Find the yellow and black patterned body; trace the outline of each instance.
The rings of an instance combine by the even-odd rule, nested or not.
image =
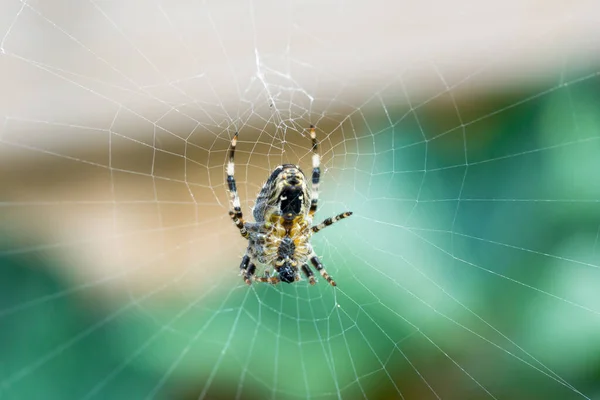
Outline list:
[[[311,236],[309,212],[310,208],[311,191],[306,182],[305,176],[298,166],[289,164],[276,167],[258,195],[257,202],[253,212],[256,224],[247,224],[249,231],[249,239],[248,255],[263,264],[273,266],[280,281],[290,283],[300,279],[299,268],[308,262],[308,256],[312,251],[309,241]],[[271,277],[264,277],[271,282]]]
[[[313,170],[310,185],[301,169],[297,165],[286,164],[276,167],[263,186],[258,196],[253,212],[255,222],[244,222],[234,177],[234,155],[237,142],[237,133],[231,143],[227,171],[227,180],[232,208],[230,215],[243,237],[248,240],[248,247],[240,266],[245,282],[250,284],[253,280],[275,284],[281,281],[291,283],[300,280],[300,270],[308,278],[310,284],[316,283],[314,275],[308,264],[309,262],[331,285],[336,286],[335,282],[327,273],[312,248],[309,240],[313,234],[341,219],[351,216],[352,212],[345,212],[333,218],[329,218],[318,225],[312,227],[312,220],[318,204],[318,188],[320,177],[320,161],[314,127],[310,126],[313,145]],[[264,276],[255,275],[257,262],[266,266]]]
[[[312,233],[303,215],[299,215],[292,219],[288,219],[274,214],[269,219],[268,223],[264,224],[264,232],[250,233],[249,238],[248,255],[260,263],[268,266],[272,266],[277,273],[279,280],[290,283],[300,279],[298,272],[300,267],[308,262],[308,257],[312,251],[309,241]],[[272,280],[267,276],[268,281]]]

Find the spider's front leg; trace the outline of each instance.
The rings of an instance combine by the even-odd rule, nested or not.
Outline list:
[[[239,230],[241,235],[245,238],[248,238],[249,234],[245,226],[245,223],[241,209],[240,201],[237,190],[234,175],[234,156],[238,135],[237,131],[231,141],[229,152],[229,160],[227,166],[227,183],[230,194],[230,205],[231,209],[229,212],[230,217]]]
[[[320,155],[318,149],[318,142],[316,138],[316,133],[315,128],[312,124],[310,127],[310,135],[312,142],[312,150],[313,154],[312,159],[313,171],[312,169],[311,190],[311,203],[309,211],[309,217],[312,219],[317,210],[318,200],[319,195],[320,169]]]

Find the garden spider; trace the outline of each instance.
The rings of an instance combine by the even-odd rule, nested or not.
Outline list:
[[[287,164],[277,166],[263,186],[257,198],[253,213],[255,222],[246,222],[243,217],[234,177],[234,157],[238,134],[234,134],[229,150],[229,160],[226,168],[231,210],[229,214],[242,235],[249,243],[240,265],[241,274],[247,284],[251,284],[252,280],[276,284],[281,281],[291,283],[300,280],[300,269],[313,286],[316,282],[313,271],[309,268],[308,261],[333,287],[337,284],[326,271],[313,249],[310,240],[312,235],[340,220],[350,216],[353,212],[345,212],[332,218],[328,218],[319,224],[312,226],[313,217],[317,209],[320,174],[320,158],[315,129],[311,124],[309,133],[312,140],[312,186],[308,185],[305,175],[297,165]],[[264,276],[256,276],[256,262],[267,265]],[[274,269],[270,274],[269,266]]]

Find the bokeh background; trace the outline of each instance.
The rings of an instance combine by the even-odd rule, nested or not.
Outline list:
[[[439,399],[600,399],[600,180],[600,7],[595,2],[519,1],[391,2],[291,1],[204,2],[116,1],[0,1],[0,399],[291,399],[300,398]],[[311,158],[307,128],[313,123],[322,142],[323,166],[319,220],[350,209],[355,215],[314,236],[313,245],[338,285],[244,285],[237,272],[245,243],[229,220],[224,168],[229,139],[240,131],[235,173],[244,211],[249,217],[257,192],[274,166],[295,161],[309,171]]]

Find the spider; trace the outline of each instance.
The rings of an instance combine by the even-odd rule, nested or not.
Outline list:
[[[310,135],[312,142],[312,183],[309,187],[306,177],[298,165],[284,164],[276,167],[263,186],[257,198],[253,213],[255,222],[245,222],[242,213],[234,175],[234,158],[238,135],[237,131],[232,139],[229,150],[229,160],[226,169],[231,208],[229,215],[243,237],[248,240],[248,246],[240,265],[241,274],[245,282],[249,285],[254,281],[276,284],[281,281],[291,283],[300,280],[300,269],[312,285],[317,283],[308,262],[333,286],[337,284],[326,271],[323,265],[315,253],[310,242],[311,236],[338,221],[353,214],[349,211],[326,219],[318,225],[312,225],[313,218],[317,209],[320,174],[320,158],[316,136],[315,127],[310,125]],[[263,276],[255,276],[257,263],[268,265]]]

